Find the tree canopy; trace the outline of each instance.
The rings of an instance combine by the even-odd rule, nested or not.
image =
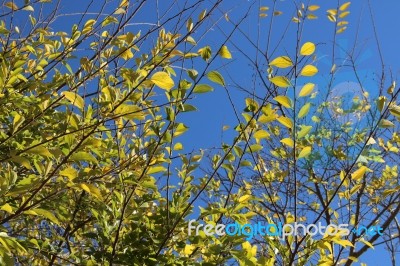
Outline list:
[[[398,172],[400,137],[399,88],[396,84],[396,77],[384,62],[370,2],[362,6],[367,12],[360,12],[360,5],[345,1],[222,1],[135,1],[131,0],[89,1],[75,7],[63,0],[2,1],[0,20],[0,265],[353,265],[356,261],[366,265],[365,252],[384,246],[387,251],[378,250],[395,266],[399,243],[400,186]],[[286,237],[207,234],[190,230],[190,226],[232,224],[348,224],[349,234],[292,235]],[[363,57],[363,37],[373,39],[367,45],[374,44],[374,63]],[[209,127],[220,113],[228,115],[227,123],[219,125],[219,135]],[[357,231],[361,226],[382,228],[381,234]],[[200,116],[205,121],[199,134],[192,129]],[[207,138],[219,145],[195,147]],[[340,36],[347,36],[350,45],[344,46]],[[365,71],[364,63],[373,68],[372,73]],[[369,25],[359,22],[369,18]]]

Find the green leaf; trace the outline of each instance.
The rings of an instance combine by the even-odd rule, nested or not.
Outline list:
[[[210,86],[206,84],[199,84],[195,86],[193,90],[194,93],[206,93],[214,90],[213,89],[211,86]]]
[[[174,87],[174,82],[172,78],[165,72],[156,72],[158,73],[154,73],[150,80],[156,85],[161,88],[168,91],[173,87]]]
[[[82,97],[76,93],[74,92],[69,91],[65,91],[61,93],[64,97],[74,105],[78,107],[79,109],[83,110],[84,106],[84,101]]]
[[[212,71],[208,73],[207,76],[209,80],[220,85],[225,86],[225,82],[224,79],[220,73],[216,71]]]
[[[270,82],[271,82],[275,85],[279,87],[286,88],[291,86],[291,84],[290,82],[286,77],[282,76],[276,76],[274,77],[270,79],[269,78]]]

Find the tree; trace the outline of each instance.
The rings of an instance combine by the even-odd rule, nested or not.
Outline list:
[[[345,60],[338,57],[337,36],[347,31],[350,2],[335,1],[327,13],[334,39],[327,45],[303,38],[307,27],[321,14],[320,6],[298,2],[281,4],[274,0],[265,7],[260,1],[249,1],[229,10],[227,1],[149,1],[104,1],[97,7],[93,1],[76,13],[62,10],[63,1],[4,1],[0,24],[1,58],[0,127],[0,254],[1,264],[42,265],[217,265],[238,263],[242,265],[350,265],[374,245],[388,244],[394,265],[398,234],[397,216],[400,208],[396,162],[400,139],[397,132],[400,107],[396,104],[399,92],[393,79],[388,81],[383,62],[378,84],[379,94],[371,96],[364,89],[368,80],[360,77],[356,49],[346,51]],[[213,89],[225,91],[237,122],[231,131],[234,137],[223,142],[220,148],[186,152],[181,135],[191,136],[183,113],[196,111],[196,97],[212,97]],[[205,222],[213,225],[232,222],[240,224],[262,222],[287,224],[300,223],[349,224],[351,229],[362,225],[383,227],[384,235],[365,236],[365,232],[358,235],[289,236],[283,241],[276,237],[244,237],[190,232],[190,226]],[[343,69],[350,69],[361,93],[348,104],[345,98],[332,93]],[[242,87],[248,79],[234,75],[235,61],[243,67],[245,61],[251,65],[242,74],[251,73],[254,86]],[[318,49],[331,49],[330,66],[319,65]],[[257,21],[256,34],[246,33],[242,27]],[[283,21],[288,26],[282,31],[274,26]],[[233,96],[234,86],[242,92],[241,96]],[[317,73],[327,75],[327,80],[318,79]],[[260,38],[261,32],[267,32],[267,37]],[[231,61],[233,48],[237,53]]]

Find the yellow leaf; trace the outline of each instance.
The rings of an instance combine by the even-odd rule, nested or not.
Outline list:
[[[345,11],[350,6],[351,2],[347,2],[343,4],[339,7],[340,12],[341,11]]]
[[[310,109],[311,104],[309,103],[308,103],[304,105],[300,110],[298,114],[298,118],[302,118],[307,115]]]
[[[299,97],[303,97],[307,96],[312,93],[313,90],[315,86],[316,85],[312,83],[308,83],[304,85],[301,90],[299,94]]]
[[[350,13],[350,11],[346,11],[342,13],[339,15],[339,18],[343,18],[347,17]]]
[[[174,86],[174,82],[170,76],[165,72],[158,72],[154,74],[153,75],[150,80],[156,85],[159,87],[168,91]]]
[[[353,247],[355,246],[348,240],[344,239],[339,239],[333,238],[333,241],[338,244],[344,247],[350,246]]]
[[[62,92],[62,96],[63,94],[65,98],[74,105],[81,109],[81,111],[84,107],[84,101],[82,97],[76,93],[74,92],[68,91],[66,91]]]
[[[309,146],[304,148],[303,148],[299,154],[298,157],[298,159],[303,158],[307,156],[311,153],[311,147]]]
[[[362,178],[368,169],[366,166],[362,166],[351,175],[352,179],[356,181]]]
[[[176,143],[173,148],[175,150],[182,150],[183,148],[183,147],[182,143]]]
[[[119,8],[125,7],[129,5],[129,1],[127,0],[122,0],[119,6]]]
[[[300,50],[300,54],[304,56],[307,56],[313,54],[315,51],[315,44],[311,42],[307,42],[304,44],[303,45]]]
[[[0,209],[9,213],[12,214],[14,213],[12,207],[7,203],[3,205]]]
[[[282,76],[276,76],[274,77],[270,79],[269,78],[270,82],[271,82],[275,85],[279,87],[286,88],[291,86],[291,84],[290,82],[286,77]]]
[[[336,33],[339,34],[344,32],[347,28],[346,26],[344,27],[343,27],[337,30]]]
[[[189,244],[187,245],[186,245],[184,249],[184,253],[185,255],[189,255],[195,250],[195,246],[190,244]]]
[[[305,76],[313,76],[318,73],[318,69],[315,66],[311,65],[306,65],[301,71],[300,75]]]
[[[227,47],[228,46],[223,45],[225,46],[222,46],[219,52],[219,55],[223,58],[227,59],[231,59],[232,57],[230,52]]]
[[[102,200],[102,195],[99,189],[95,186],[91,184],[83,183],[79,185],[81,186],[80,187],[91,195],[92,195],[101,200]]]
[[[258,130],[258,131],[254,133],[254,138],[257,139],[265,139],[270,137],[270,135],[267,131],[263,130]]]
[[[327,15],[327,16],[330,21],[332,22],[336,22],[336,17],[334,15],[330,14]]]
[[[280,142],[286,145],[291,148],[295,147],[294,146],[294,141],[290,138],[285,138],[281,140],[280,141]]]
[[[278,57],[271,61],[270,65],[273,66],[280,68],[285,68],[293,66],[293,64],[291,60],[288,56],[280,56],[282,57]]]
[[[312,5],[308,7],[308,10],[311,11],[315,11],[319,9],[321,7],[317,5]]]
[[[281,116],[282,117],[278,117],[277,119],[278,121],[279,122],[286,127],[292,129],[293,127],[293,122],[290,118]]]
[[[8,2],[3,5],[5,6],[13,10],[13,11],[18,10],[18,6],[14,3],[12,2]]]
[[[275,97],[274,100],[281,104],[283,106],[288,108],[292,108],[292,103],[289,97],[285,96],[278,95],[280,96]]]
[[[238,201],[240,202],[238,203],[242,203],[249,200],[251,196],[249,195],[243,195],[245,196],[241,196]]]

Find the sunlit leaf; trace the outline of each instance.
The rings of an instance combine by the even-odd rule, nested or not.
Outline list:
[[[304,43],[300,50],[300,54],[304,56],[308,56],[314,53],[315,51],[315,44],[311,42],[308,42]]]
[[[299,97],[303,97],[307,96],[311,94],[315,86],[316,85],[312,83],[308,83],[304,85],[299,93]]]
[[[209,80],[220,85],[225,86],[225,82],[224,79],[220,73],[216,71],[212,71],[208,73],[207,76]]]
[[[174,82],[172,78],[165,72],[157,72],[153,74],[150,80],[156,85],[161,88],[168,91],[172,88],[174,87]]]
[[[300,75],[305,76],[313,76],[318,73],[318,69],[315,66],[311,65],[308,65],[304,66],[300,73]]]
[[[285,68],[293,66],[293,62],[291,60],[288,56],[281,56],[276,58],[270,62],[270,65],[273,66],[280,68]]]
[[[291,84],[290,82],[286,77],[282,76],[276,76],[274,77],[269,79],[271,83],[272,82],[275,85],[279,87],[286,88],[291,86]]]

